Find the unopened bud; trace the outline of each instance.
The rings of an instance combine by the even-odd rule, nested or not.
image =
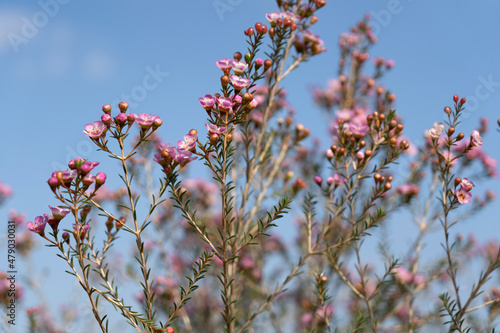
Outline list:
[[[447,134],[448,132],[448,136],[450,136],[455,132],[455,128],[453,127],[451,127],[449,128]]]
[[[456,103],[457,103],[459,99],[458,95],[455,94],[453,97],[453,101]]]
[[[454,182],[456,188],[461,182],[461,178],[457,177]]]
[[[457,142],[458,141],[462,140],[464,138],[464,134],[463,133],[459,133],[457,136],[456,140],[457,138]]]
[[[109,115],[111,112],[111,105],[107,104],[106,104],[102,106],[102,110],[104,113]]]
[[[120,104],[119,102],[119,106],[118,104],[121,113],[125,113],[127,110],[129,106],[130,105],[126,102],[121,102]]]
[[[210,142],[211,145],[215,145],[217,143],[219,136],[216,134],[211,134],[209,138]]]
[[[384,189],[385,191],[389,191],[392,187],[391,183],[387,182],[384,184]]]
[[[235,52],[233,58],[239,61],[241,60],[242,56],[243,55],[239,52]]]
[[[447,106],[447,107],[444,108],[444,112],[449,115],[450,115],[452,111],[451,112],[451,108]]]
[[[222,75],[220,81],[221,81],[221,85],[224,87],[227,87],[228,83],[229,85],[230,80],[228,76],[224,75]]]
[[[273,64],[271,60],[270,59],[266,59],[264,62],[264,70],[265,70],[269,69],[272,65]]]
[[[380,181],[382,177],[379,173],[375,173],[377,174],[373,174],[375,175],[373,176],[376,183],[380,182]]]

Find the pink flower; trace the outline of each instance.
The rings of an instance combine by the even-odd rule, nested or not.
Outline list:
[[[59,220],[63,219],[66,215],[70,213],[70,209],[68,209],[60,207],[53,207],[49,205],[50,210],[51,208],[52,214],[55,220]]]
[[[245,61],[241,60],[242,61],[232,60],[230,63],[233,70],[236,75],[240,75],[243,74],[248,67],[248,65]]]
[[[198,135],[196,134],[194,135],[188,134],[184,136],[184,141],[179,140],[177,143],[178,149],[181,150],[186,150],[190,151],[194,149],[196,146]]]
[[[215,134],[219,135],[223,133],[226,129],[227,128],[223,127],[224,126],[219,127],[213,124],[205,124],[208,131],[211,136],[211,134]]]
[[[139,114],[141,115],[135,115],[135,119],[137,123],[141,126],[142,129],[146,130],[150,128],[151,126],[155,121],[155,120],[159,118],[159,116],[157,115],[152,116],[144,113]]]
[[[188,163],[189,162],[197,159],[197,157],[192,155],[191,151],[183,150],[176,149],[176,152],[173,158],[175,162],[179,163],[180,164]]]
[[[255,98],[246,106],[250,109],[253,109],[257,107],[258,105],[259,104],[257,99]]]
[[[219,110],[225,112],[230,111],[234,104],[233,100],[230,98],[223,97],[219,97],[216,101]]]
[[[230,78],[230,80],[234,88],[238,90],[242,90],[243,89],[249,85],[251,81],[250,80],[246,78],[242,78],[236,75],[231,75]]]
[[[208,94],[207,93],[204,97],[200,97],[199,99],[199,103],[201,104],[204,109],[208,111],[212,109],[215,103],[215,99],[212,95]]]
[[[288,11],[286,11],[281,13],[283,20],[286,18],[290,18],[290,19],[292,23],[296,23],[296,21],[300,18],[292,12]]]
[[[331,177],[327,178],[327,183],[330,184],[334,184],[337,186],[343,184],[347,182],[347,179],[341,175],[337,173],[336,173]]]
[[[362,124],[358,122],[351,122],[344,125],[344,131],[349,130],[353,133],[353,135],[359,138],[364,136],[368,131],[369,130],[368,126]]]
[[[87,186],[89,186],[94,183],[95,179],[95,176],[94,176],[89,173],[87,173],[82,180],[82,183]]]
[[[463,178],[460,183],[461,189],[463,189],[468,192],[471,190],[474,185],[474,183],[473,182],[468,180],[468,178]]]
[[[279,12],[276,11],[271,13],[266,13],[266,18],[273,27],[276,26],[278,19],[282,18],[282,14]]]
[[[433,127],[427,131],[428,136],[429,136],[433,139],[438,139],[441,133],[444,131],[445,127],[442,123],[440,123],[434,122]]]
[[[85,130],[82,132],[87,135],[91,138],[93,139],[97,139],[102,136],[104,137],[106,130],[107,132],[107,127],[103,122],[99,121],[95,121],[93,124],[89,124],[85,125]]]
[[[472,196],[472,194],[465,189],[463,188],[461,188],[458,192],[457,190],[456,197],[457,199],[460,204],[468,204],[471,202],[470,199]]]
[[[27,228],[31,231],[39,234],[43,236],[44,234],[44,230],[48,221],[48,216],[49,215],[45,214],[44,217],[40,216],[35,217],[34,222],[28,222],[27,224]]]
[[[471,134],[471,140],[472,146],[477,147],[477,146],[481,146],[483,143],[483,141],[480,135],[480,134],[477,130],[473,130]]]
[[[415,195],[419,193],[419,188],[417,185],[413,184],[406,184],[402,185],[397,188],[397,192],[401,193],[403,195],[408,196]]]
[[[220,59],[220,61],[217,61],[215,62],[217,66],[218,67],[226,74],[230,73],[229,72],[232,67],[231,65],[231,61],[227,58],[222,58],[224,59]]]
[[[101,163],[97,162],[95,162],[86,160],[79,168],[82,174],[86,174],[90,172],[92,170]]]

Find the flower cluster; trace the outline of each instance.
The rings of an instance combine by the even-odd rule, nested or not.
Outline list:
[[[172,146],[168,143],[159,143],[157,147],[159,154],[155,154],[153,160],[160,164],[163,168],[163,171],[168,175],[172,173],[177,166],[183,167],[190,162],[198,158],[192,154],[196,152],[196,145],[198,141],[198,135],[196,130],[192,129],[188,134],[184,136],[184,141],[179,140],[176,147]]]
[[[113,136],[118,136],[126,126],[126,134],[133,123],[135,122],[141,127],[141,136],[146,136],[149,130],[154,131],[164,123],[157,114],[152,116],[144,113],[139,114],[139,115],[131,113],[127,114],[128,106],[128,102],[121,102],[119,105],[120,113],[113,118],[111,115],[111,107],[108,103],[102,107],[104,113],[101,117],[101,120],[86,125],[83,133],[90,137],[95,143],[101,146],[105,146],[105,141],[104,141],[107,131],[112,128],[117,129]]]
[[[35,217],[34,222],[27,222],[27,227],[31,232],[37,233],[43,237],[45,236],[44,232],[47,224],[51,226],[54,232],[56,232],[58,228],[60,222],[66,215],[70,213],[69,209],[62,207],[53,207],[49,205],[51,212],[50,214],[44,214],[43,216],[39,216]]]
[[[68,164],[70,170],[67,169],[63,171],[54,171],[47,182],[54,192],[61,187],[68,189],[74,181],[76,187],[81,184],[81,188],[85,191],[95,182],[94,194],[106,181],[106,174],[102,172],[97,173],[95,176],[90,173],[99,163],[86,160],[79,157],[78,158],[71,160]]]
[[[468,178],[462,178],[464,179],[456,178],[455,181],[455,187],[461,186],[460,187],[459,189],[455,191],[456,198],[459,203],[462,204],[467,204],[471,202],[470,199],[473,196],[470,192],[474,184],[473,182],[468,180]]]

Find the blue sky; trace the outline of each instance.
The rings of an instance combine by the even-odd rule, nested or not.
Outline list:
[[[128,99],[132,112],[158,114],[165,120],[160,132],[165,141],[175,142],[192,128],[203,130],[206,114],[197,101],[198,97],[218,91],[220,71],[215,65],[215,61],[246,49],[243,31],[258,21],[265,22],[265,13],[277,9],[274,1],[265,0],[123,1],[99,1],[53,0],[31,1],[19,0],[0,3],[0,106],[5,118],[0,137],[0,180],[13,188],[15,195],[0,210],[0,215],[6,218],[9,207],[25,212],[31,220],[36,216],[49,211],[47,205],[55,203],[46,182],[53,170],[77,155],[99,161],[103,156],[96,151],[82,131],[85,124],[99,119],[101,105]],[[297,119],[313,130],[313,135],[328,142],[322,116],[312,102],[309,89],[313,85],[324,85],[327,79],[335,76],[338,59],[337,43],[339,34],[345,31],[366,13],[372,14],[379,41],[371,54],[395,60],[396,65],[384,82],[397,96],[397,108],[406,125],[405,131],[411,140],[418,142],[424,130],[431,127],[434,121],[442,121],[443,107],[450,104],[452,94],[467,96],[471,104],[461,131],[468,133],[475,128],[480,117],[488,117],[492,120],[491,129],[500,117],[500,2],[494,0],[476,1],[426,1],[422,0],[380,1],[331,1],[318,13],[319,21],[312,30],[324,39],[328,51],[314,58],[291,75],[285,85],[289,91],[289,99],[298,112]],[[499,232],[497,203],[476,220],[487,227],[478,233],[486,238]],[[485,141],[484,148],[500,160],[499,134],[492,131]],[[496,190],[500,183],[496,180],[486,185]],[[469,224],[465,229],[476,230],[477,226]]]

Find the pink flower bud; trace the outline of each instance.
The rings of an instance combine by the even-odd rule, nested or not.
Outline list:
[[[73,170],[75,170],[76,169],[75,160],[73,159],[68,163],[68,167]]]
[[[107,126],[109,126],[110,125],[112,121],[112,116],[111,118],[110,114],[105,113],[107,114],[102,115],[101,118],[101,122],[105,124]]]
[[[96,174],[95,181],[97,185],[103,185],[105,183],[106,179],[106,174],[104,172],[100,172]]]
[[[153,128],[157,128],[161,126],[163,123],[162,119],[158,118],[154,120],[153,124]]]
[[[106,104],[102,106],[102,110],[104,113],[109,115],[111,113],[111,109],[112,109],[110,105],[108,104]]]
[[[116,123],[122,126],[127,122],[128,118],[127,114],[123,113],[119,113],[115,118]]]
[[[55,177],[51,177],[47,182],[51,188],[53,190],[59,186],[60,186],[60,184],[57,178]]]
[[[320,186],[321,186],[322,180],[323,179],[319,176],[315,176],[314,179],[315,183]]]

